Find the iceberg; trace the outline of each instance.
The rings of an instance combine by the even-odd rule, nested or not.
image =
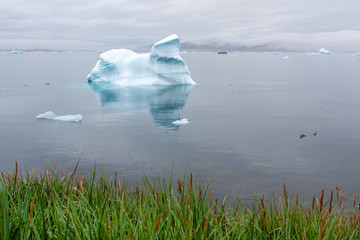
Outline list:
[[[331,52],[324,48],[320,48],[322,49],[319,49],[318,53],[324,55],[329,55],[330,53]]]
[[[73,122],[76,123],[81,123],[82,119],[82,115],[81,114],[71,115],[57,115],[51,111],[47,111],[47,112],[37,115],[37,119],[58,120],[61,121]]]
[[[115,49],[107,51],[101,54],[100,58],[88,76],[88,82],[103,82],[115,84],[121,86],[132,86],[155,85],[180,85],[184,84],[193,85],[197,84],[191,79],[191,74],[185,62],[180,55],[180,42],[178,37],[176,34],[172,34],[156,43],[153,45],[150,53],[139,54],[133,51],[126,49]]]
[[[12,49],[11,54],[23,54],[23,51],[19,51],[13,50]]]
[[[189,122],[189,120],[185,118],[183,119],[174,121],[173,123],[172,121],[172,124],[177,126],[182,125],[188,124]]]

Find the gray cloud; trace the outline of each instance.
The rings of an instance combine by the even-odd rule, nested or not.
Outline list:
[[[221,1],[207,0],[190,1],[136,0],[121,1],[111,0],[104,1],[84,0],[73,1],[69,0],[48,1],[44,0],[27,1],[23,0],[2,0],[0,11],[0,48],[4,49],[9,48],[27,49],[41,48],[64,49],[98,49],[121,48],[144,49],[161,38],[173,33],[177,33],[187,47],[238,48],[259,48],[293,50],[316,50],[321,47],[325,47],[335,51],[354,51],[360,49],[360,16],[358,12],[360,8],[360,1],[356,0],[341,1],[331,0],[320,0],[316,1],[304,0],[246,0],[225,0]]]

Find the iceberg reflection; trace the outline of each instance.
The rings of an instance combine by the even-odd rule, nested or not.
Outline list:
[[[163,85],[141,86],[134,86],[122,87],[109,83],[104,83],[88,82],[91,88],[99,97],[102,108],[109,108],[118,112],[133,112],[145,110],[149,109],[155,124],[176,130],[180,127],[173,125],[172,122],[180,119],[180,111],[185,105],[192,86],[193,85]]]

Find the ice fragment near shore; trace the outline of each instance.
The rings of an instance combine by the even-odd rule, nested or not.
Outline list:
[[[139,54],[127,49],[113,49],[101,54],[100,59],[88,76],[88,82],[110,82],[113,84],[124,86],[147,85],[153,85],[196,84],[191,78],[190,72],[185,62],[180,55],[180,42],[177,35],[173,34],[154,44],[150,53]]]
[[[13,50],[12,49],[11,54],[23,54],[23,51],[19,51]]]
[[[324,55],[329,55],[330,53],[331,52],[324,48],[320,48],[322,49],[319,49],[318,53]]]
[[[37,119],[42,119],[55,120],[71,122],[77,123],[81,123],[82,119],[82,115],[81,114],[71,115],[57,115],[51,111],[47,111],[47,112],[37,115]]]
[[[172,124],[177,126],[182,125],[188,124],[189,122],[189,120],[185,118],[186,119],[177,120],[173,122],[172,123]]]

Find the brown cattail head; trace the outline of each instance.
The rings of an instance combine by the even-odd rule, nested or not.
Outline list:
[[[155,227],[155,234],[157,232],[160,224],[161,216],[163,215],[159,214]]]
[[[30,218],[31,218],[34,208],[34,197],[36,196],[33,196],[31,200],[30,209],[30,213],[29,214]]]
[[[14,176],[14,183],[16,186],[17,181],[18,169],[18,165],[17,161],[15,161],[16,169]]]
[[[279,210],[281,213],[282,207],[281,195],[279,198]]]
[[[315,197],[313,197],[312,204],[312,210],[314,210],[315,204]]]
[[[356,191],[354,194],[354,209],[356,206]]]
[[[117,173],[115,170],[115,177],[114,182],[115,192],[116,194],[117,182]]]
[[[207,228],[208,222],[208,218],[207,216],[204,226],[203,233],[204,233],[204,235]]]
[[[236,197],[240,207],[242,207],[242,205],[238,195]]]
[[[296,192],[296,209],[298,209],[298,200],[299,196],[298,192]]]
[[[329,205],[329,210],[331,213],[332,207],[333,195],[333,191],[332,189],[331,194]]]
[[[325,232],[330,222],[326,222],[328,223],[323,227],[321,227],[320,232],[320,239],[323,239]]]
[[[83,191],[85,187],[85,183],[84,178],[82,175],[81,178],[79,185],[79,190],[82,191]]]
[[[190,194],[192,192],[193,182],[193,176],[191,172],[190,174]]]
[[[286,207],[288,204],[288,194],[286,190],[286,186],[284,181],[283,184],[283,188],[285,201]]]
[[[319,202],[320,202],[319,205],[319,209],[321,213],[323,206],[324,189],[323,188],[322,190]]]
[[[109,233],[111,230],[111,224],[110,220],[110,216],[108,213],[107,217],[108,225]]]

